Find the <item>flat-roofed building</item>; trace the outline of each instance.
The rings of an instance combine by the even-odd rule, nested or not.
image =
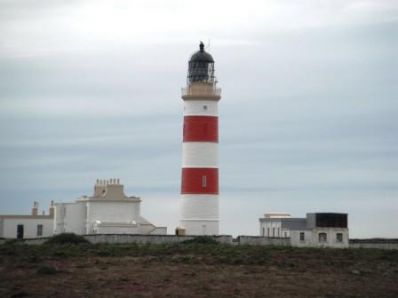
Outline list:
[[[0,238],[11,239],[39,238],[44,237],[50,237],[53,233],[53,229],[54,207],[52,201],[49,209],[49,213],[46,215],[44,211],[40,213],[39,210],[39,206],[38,202],[34,202],[31,214],[21,215],[0,215]]]
[[[344,248],[349,246],[348,214],[344,213],[308,213],[305,218],[296,218],[292,217],[287,213],[266,213],[263,218],[259,218],[260,226],[260,235],[264,237],[285,238],[290,238],[291,246],[314,247],[333,247]]]

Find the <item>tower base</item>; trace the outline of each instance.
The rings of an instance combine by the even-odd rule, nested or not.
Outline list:
[[[219,233],[219,220],[181,220],[180,222],[181,228],[182,226],[185,230],[185,234],[188,235],[202,236],[207,235],[207,236],[218,235]]]
[[[181,198],[181,214],[180,227],[185,229],[187,235],[219,235],[219,202],[218,195],[194,194],[183,194]]]

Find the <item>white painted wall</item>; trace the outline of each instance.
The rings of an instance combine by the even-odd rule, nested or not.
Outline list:
[[[316,229],[303,231],[297,230],[291,230],[291,245],[301,247],[322,247],[345,248],[349,248],[349,234],[348,229],[340,228],[314,228]],[[327,237],[327,242],[319,242],[319,233],[326,233]],[[343,241],[341,242],[337,241],[336,234],[341,232],[343,235]],[[305,232],[305,237],[304,241],[300,241],[300,232]]]
[[[277,237],[284,238],[282,237],[289,237],[289,230],[287,229],[283,229],[282,227],[281,220],[276,218],[271,221],[264,222],[260,222],[260,235],[266,237]],[[286,232],[286,236],[285,236],[285,232]],[[269,235],[268,233],[269,230]]]
[[[218,144],[210,142],[184,142],[182,150],[183,154],[182,161],[182,167],[187,168],[218,168]]]
[[[186,220],[182,219],[180,222],[181,226],[187,230],[185,231],[189,231],[189,235],[218,235],[219,233],[219,220]]]
[[[55,228],[54,234],[62,233],[66,233],[85,234],[85,221],[86,207],[84,202],[77,202],[75,203],[55,203],[55,218],[54,220]]]
[[[78,201],[74,203],[55,203],[54,234],[69,232],[79,234],[93,234],[97,233],[112,234],[123,234],[166,233],[166,228],[157,228],[142,217],[140,215],[140,200],[125,200],[127,201],[107,200],[94,200]]]
[[[218,114],[218,108],[217,101],[211,100],[190,100],[188,101],[184,101],[184,115],[187,116],[195,115],[198,116],[217,116]]]
[[[24,238],[48,237],[53,235],[53,218],[40,218],[36,217],[28,218],[24,218],[16,216],[15,218],[2,218],[3,224],[2,233],[1,237],[6,238],[13,239],[17,239],[17,226],[20,224],[24,226]],[[41,237],[37,235],[37,225],[43,225],[43,232]]]
[[[139,202],[129,201],[124,202],[98,201],[88,201],[87,204],[87,219],[88,227],[87,234],[90,234],[94,232],[93,228],[96,222],[100,221],[104,223],[126,223],[139,222],[139,215],[140,213]],[[121,231],[126,229],[121,227]]]
[[[214,220],[218,219],[219,209],[219,204],[218,195],[207,195],[185,194],[181,196],[181,209],[182,219],[199,219]]]

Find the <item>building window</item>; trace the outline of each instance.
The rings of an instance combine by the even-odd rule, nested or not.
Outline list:
[[[43,226],[44,225],[40,224],[38,225],[37,226],[37,236],[42,236],[43,234]]]
[[[275,237],[275,228],[272,228],[273,234],[272,232],[272,237]]]
[[[305,239],[305,233],[304,232],[300,232],[300,236],[299,234],[300,238],[300,241],[304,241]]]
[[[284,237],[287,238],[287,232],[285,230],[284,235]]]
[[[319,242],[327,242],[327,234],[325,233],[319,233],[318,237],[319,235]]]
[[[341,233],[337,233],[336,236],[336,241],[339,242],[343,242],[343,234]]]
[[[262,236],[265,236],[265,228],[263,226],[262,231]]]
[[[202,187],[205,188],[207,187],[207,177],[206,176],[202,176]]]
[[[270,234],[270,228],[268,226],[267,231],[267,235],[269,238]]]
[[[24,225],[22,224],[18,224],[17,227],[17,239],[23,239],[24,237]]]
[[[278,226],[277,233],[278,237],[280,237],[280,228]]]

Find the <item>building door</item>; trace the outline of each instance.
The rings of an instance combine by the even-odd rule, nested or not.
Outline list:
[[[23,239],[24,237],[24,225],[20,224],[18,225],[17,226],[17,239]]]

